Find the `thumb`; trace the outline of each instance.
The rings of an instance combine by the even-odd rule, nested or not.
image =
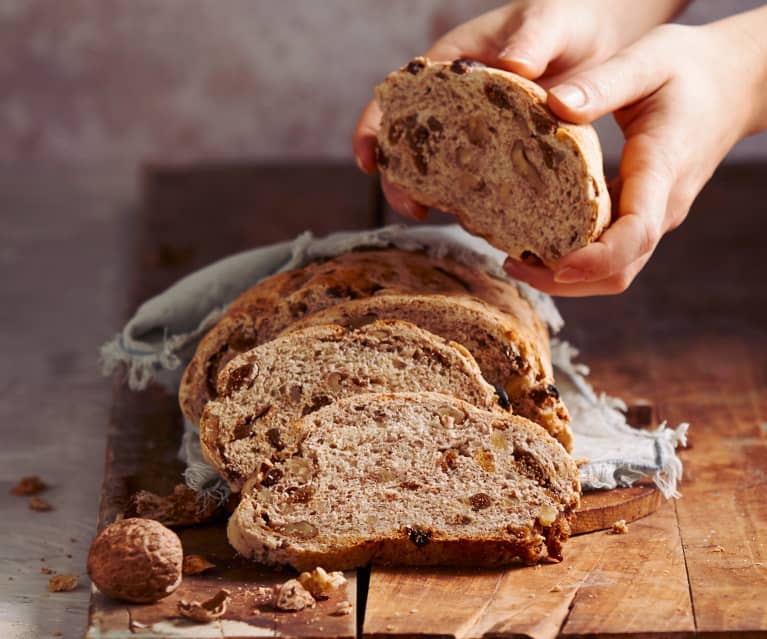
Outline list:
[[[548,105],[556,115],[566,120],[577,123],[589,123],[606,114],[633,103],[653,93],[669,79],[670,75],[669,65],[662,64],[653,38],[647,37],[617,54],[602,64],[574,75],[549,90]],[[668,56],[668,50],[663,54]]]

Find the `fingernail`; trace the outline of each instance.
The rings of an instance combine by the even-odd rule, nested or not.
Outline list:
[[[499,58],[508,61],[512,61],[529,67],[531,64],[530,56],[526,52],[512,49],[513,48],[506,48],[499,53]]]
[[[583,107],[587,101],[587,96],[581,88],[575,85],[567,84],[563,84],[550,89],[550,93],[569,108],[576,109]]]
[[[360,157],[359,156],[355,156],[355,161],[358,167],[362,172],[366,174],[371,175],[371,172],[364,166],[362,161]]]
[[[554,276],[555,283],[573,283],[583,281],[585,278],[585,272],[580,269],[572,267],[564,267],[556,272]]]

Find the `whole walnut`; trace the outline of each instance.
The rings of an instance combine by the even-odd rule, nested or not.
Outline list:
[[[135,603],[147,603],[156,601],[173,593],[182,581],[183,550],[179,537],[171,530],[156,521],[140,518],[129,518],[114,522],[99,533],[90,548],[87,564],[88,574],[101,592],[112,598]]]

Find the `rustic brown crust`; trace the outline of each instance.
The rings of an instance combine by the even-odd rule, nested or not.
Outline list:
[[[578,469],[560,445],[536,425],[520,417],[487,412],[450,397],[434,393],[365,394],[340,401],[304,418],[307,433],[300,455],[315,465],[311,478],[282,474],[279,481],[265,486],[260,475],[253,477],[228,525],[229,540],[240,554],[266,564],[289,564],[301,571],[320,565],[329,570],[348,569],[367,564],[496,566],[519,561],[532,564],[545,558],[562,559],[562,545],[569,535],[571,514],[579,503]],[[445,444],[459,446],[456,462],[443,469],[424,461],[441,457]],[[310,502],[298,504],[289,499],[298,483],[317,487]],[[390,450],[398,440],[402,444],[394,453]],[[466,492],[482,491],[467,500]],[[485,451],[493,463],[477,453]],[[407,478],[421,478],[411,486]]]
[[[517,259],[535,257],[548,266],[554,265],[561,257],[596,240],[610,221],[610,200],[603,173],[600,144],[593,127],[562,122],[547,108],[545,91],[536,84],[517,75],[469,61],[447,63],[418,58],[390,76],[376,89],[376,99],[383,113],[378,140],[378,165],[384,177],[424,204],[456,214],[466,228]]]
[[[522,297],[515,285],[493,277],[481,270],[470,268],[450,258],[433,258],[424,253],[390,249],[352,251],[327,260],[314,262],[304,267],[269,277],[247,291],[234,301],[224,316],[202,339],[182,378],[178,397],[182,411],[193,424],[199,424],[205,404],[216,395],[216,383],[218,374],[228,362],[236,356],[275,337],[291,324],[313,313],[343,302],[391,293],[430,293],[471,295],[497,307],[515,318],[520,332],[524,332],[530,342],[537,342],[542,350],[548,350],[548,338],[546,329],[527,300]],[[549,356],[547,351],[542,357],[548,362]]]
[[[91,546],[87,562],[88,575],[100,591],[111,598],[136,603],[151,603],[172,594],[181,583],[182,575],[183,549],[179,538],[175,533],[156,521],[138,518],[128,518],[116,521],[100,532]]]

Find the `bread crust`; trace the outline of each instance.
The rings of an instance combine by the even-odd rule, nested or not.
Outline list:
[[[237,355],[274,338],[293,323],[328,307],[352,300],[392,293],[430,293],[470,295],[496,306],[516,319],[519,329],[546,351],[544,358],[548,360],[548,332],[529,303],[514,284],[495,278],[483,271],[470,268],[451,258],[435,258],[419,251],[391,249],[353,251],[266,278],[237,298],[216,325],[203,337],[183,375],[179,391],[179,402],[183,414],[193,424],[198,425],[206,403],[217,395],[216,384],[219,372]]]
[[[610,222],[610,199],[603,172],[600,143],[592,126],[568,123],[557,118],[546,105],[546,93],[540,86],[518,75],[470,61],[436,62],[418,57],[403,68],[389,75],[376,90],[376,98],[383,114],[378,139],[378,166],[383,176],[422,204],[456,214],[464,227],[515,258],[539,260],[550,267],[568,253],[595,241]]]

